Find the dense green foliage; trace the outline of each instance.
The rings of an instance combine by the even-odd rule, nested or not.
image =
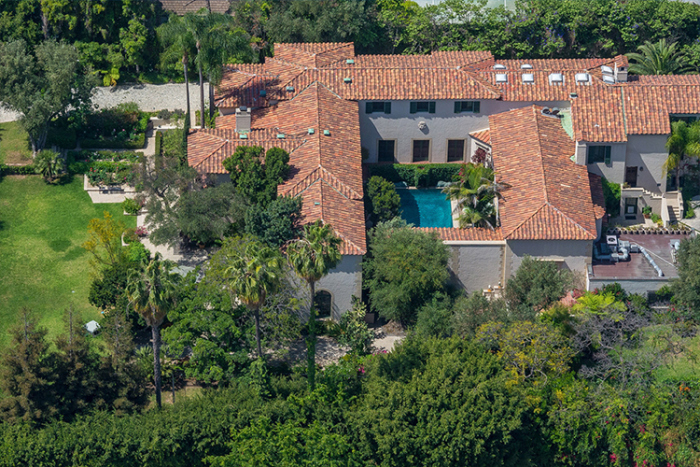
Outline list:
[[[606,213],[615,218],[620,213],[621,191],[621,186],[619,183],[609,182],[607,179],[603,178],[602,183]]]
[[[674,296],[677,302],[688,309],[696,322],[700,322],[700,237],[696,237],[682,242],[678,254],[678,267],[679,279],[673,283]]]
[[[400,209],[401,201],[393,183],[378,176],[372,176],[369,180],[366,187],[366,212],[370,213],[374,223],[383,222],[390,220],[400,214]]]
[[[369,165],[370,176],[376,176],[381,177],[391,182],[396,183],[403,182],[410,186],[422,187],[431,186],[436,186],[438,182],[451,182],[461,169],[461,164],[392,164],[386,165],[383,164],[379,165]]]
[[[506,297],[511,309],[524,316],[531,316],[540,311],[547,308],[564,296],[566,292],[572,288],[574,279],[571,272],[567,270],[559,270],[555,262],[541,261],[529,257],[525,257],[517,270],[515,275],[509,279],[506,285]]]
[[[289,153],[279,148],[271,148],[265,153],[264,164],[262,158],[264,148],[257,146],[238,146],[234,154],[223,161],[224,168],[230,172],[231,180],[240,193],[255,203],[260,204],[263,208],[277,197],[277,185],[283,182],[289,171]]]
[[[286,242],[296,237],[299,232],[299,221],[301,213],[302,201],[301,197],[282,196],[272,201],[264,208],[258,204],[251,206],[246,213],[245,220],[245,229],[247,233],[254,235],[260,238],[271,246],[280,247]]]

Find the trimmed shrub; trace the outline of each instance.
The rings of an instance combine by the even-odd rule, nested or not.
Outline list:
[[[438,181],[453,181],[463,164],[451,164],[445,163],[443,164],[392,164],[370,165],[369,170],[370,176],[379,176],[394,183],[404,182],[410,186],[437,186]]]
[[[81,147],[85,149],[143,149],[146,141],[145,137],[145,133],[140,133],[132,140],[121,141],[114,139],[85,139],[81,141]]]
[[[56,146],[65,149],[74,149],[77,145],[77,136],[76,131],[72,128],[66,128],[56,129],[52,128],[47,135],[46,145],[47,147]]]
[[[160,131],[156,131],[155,134],[155,155],[156,157],[160,157],[162,155],[162,151],[163,133]]]
[[[133,199],[129,198],[127,198],[122,202],[122,206],[123,210],[129,214],[134,215],[138,214],[142,206],[138,202]]]
[[[33,164],[22,166],[9,166],[4,164],[0,164],[0,175],[36,175],[36,169]]]

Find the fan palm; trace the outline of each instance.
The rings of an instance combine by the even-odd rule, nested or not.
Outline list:
[[[296,274],[308,284],[310,293],[309,330],[307,341],[307,358],[309,385],[312,390],[315,385],[315,356],[316,338],[315,329],[316,315],[314,307],[315,287],[316,283],[341,261],[341,256],[339,248],[341,241],[334,233],[330,225],[325,225],[320,221],[304,226],[302,238],[293,241],[288,245],[287,252],[288,261]]]
[[[678,189],[679,185],[683,162],[686,157],[700,157],[700,120],[690,124],[683,121],[677,121],[672,123],[672,132],[666,143],[666,147],[669,151],[669,155],[663,166],[664,173],[668,173],[674,171],[676,188]]]
[[[256,340],[258,356],[262,358],[262,353],[260,331],[260,310],[269,295],[273,294],[279,287],[282,275],[282,257],[278,250],[272,248],[254,238],[246,238],[234,244],[232,239],[224,247],[227,265],[224,270],[225,277],[227,277],[232,291],[240,301],[244,305],[254,313],[256,334]]]
[[[47,150],[43,150],[38,154],[34,163],[35,169],[46,181],[50,181],[54,180],[63,167],[63,159],[55,152]]]
[[[196,28],[196,16],[189,14],[182,17],[171,15],[167,23],[160,26],[157,30],[158,36],[165,49],[161,57],[162,62],[167,62],[171,60],[175,57],[182,57],[182,61],[184,72],[186,94],[187,116],[187,125],[189,126],[191,115],[188,72],[189,58],[193,53],[196,41],[193,32]]]
[[[630,64],[629,71],[632,73],[642,75],[657,75],[680,74],[689,72],[689,67],[684,57],[678,49],[678,43],[675,42],[668,44],[665,39],[661,39],[658,43],[653,43],[647,41],[642,45],[638,47],[639,53],[631,53],[627,54],[628,59],[635,61]]]
[[[465,227],[469,225],[487,227],[493,229],[498,223],[497,201],[503,198],[501,192],[509,188],[508,184],[496,181],[493,170],[482,165],[464,164],[459,173],[459,180],[450,184],[442,190],[447,194],[449,199],[457,201],[455,212],[459,212],[460,227]]]
[[[145,321],[152,331],[152,342],[154,362],[154,379],[157,405],[161,407],[161,378],[160,349],[161,345],[160,328],[169,310],[174,306],[177,296],[178,275],[171,273],[174,263],[163,259],[157,252],[152,259],[145,258],[138,267],[129,271],[127,285],[125,291],[131,305],[134,309]]]

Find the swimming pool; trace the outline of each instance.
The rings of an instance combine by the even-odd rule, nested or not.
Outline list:
[[[450,201],[446,199],[446,196],[441,189],[398,189],[397,191],[401,199],[402,218],[407,222],[417,227],[453,227]]]

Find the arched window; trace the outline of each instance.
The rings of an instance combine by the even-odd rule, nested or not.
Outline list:
[[[316,292],[314,299],[314,305],[316,312],[318,318],[323,318],[330,317],[332,308],[332,297],[331,293],[327,291],[323,290]]]

